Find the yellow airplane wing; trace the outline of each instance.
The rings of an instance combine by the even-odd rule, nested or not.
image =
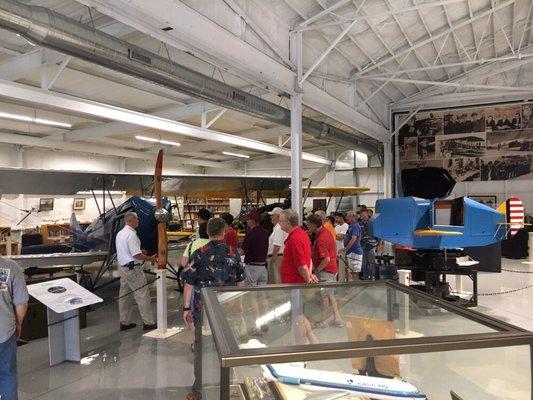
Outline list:
[[[371,190],[367,187],[351,186],[338,186],[334,187],[309,187],[308,198],[319,197],[330,197],[351,196],[356,195],[359,193],[365,192]],[[285,190],[279,190],[263,191],[263,197],[269,197],[276,198],[274,197],[284,198],[289,197],[291,193],[290,188]],[[302,190],[303,194],[305,194],[307,189],[305,186]]]
[[[415,236],[459,236],[463,234],[462,232],[452,231],[437,230],[431,229],[419,229],[414,231]]]

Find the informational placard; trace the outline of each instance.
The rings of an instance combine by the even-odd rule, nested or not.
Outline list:
[[[104,301],[69,278],[62,278],[56,280],[43,282],[34,284],[28,286],[28,293],[32,296],[52,310],[57,313],[62,313]]]

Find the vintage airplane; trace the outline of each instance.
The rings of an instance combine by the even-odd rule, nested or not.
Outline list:
[[[58,245],[39,245],[25,251],[33,254],[27,254],[12,256],[23,268],[62,265],[80,265],[93,262],[103,262],[92,284],[93,288],[99,279],[114,260],[114,236],[123,226],[123,216],[128,211],[134,211],[138,214],[140,224],[138,232],[142,247],[152,254],[158,249],[156,232],[159,222],[154,218],[158,200],[146,195],[154,190],[154,175],[146,174],[22,169],[16,168],[0,168],[0,190],[1,194],[54,195],[73,195],[81,191],[87,191],[92,193],[98,207],[100,216],[82,232],[75,218],[71,220],[71,237],[69,242]],[[183,196],[210,193],[214,196],[223,195],[241,197],[243,192],[262,190],[284,190],[289,186],[290,178],[284,177],[256,176],[237,176],[190,174],[168,174],[161,177],[161,194]],[[134,195],[116,207],[110,194],[110,190],[121,191]],[[171,213],[170,200],[163,195],[161,207]],[[95,196],[101,190],[103,208],[102,210]],[[106,211],[106,195],[110,201],[112,208]],[[178,272],[169,267],[177,276]]]
[[[293,364],[269,364],[262,366],[264,371],[264,376],[266,379],[273,380],[286,384],[295,385],[299,385],[303,388],[318,392],[327,393],[327,397],[322,398],[334,399],[348,395],[352,395],[381,400],[416,400],[427,399],[427,396],[412,385],[399,379],[391,379],[352,374],[339,372],[335,372],[305,368],[304,363],[297,363]]]

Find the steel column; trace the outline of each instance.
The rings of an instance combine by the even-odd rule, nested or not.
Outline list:
[[[302,184],[302,92],[299,84],[302,74],[302,32],[295,32],[290,34],[290,57],[296,68],[294,76],[294,86],[291,95],[290,109],[291,111],[291,199],[292,208],[299,214],[299,224],[303,223]]]

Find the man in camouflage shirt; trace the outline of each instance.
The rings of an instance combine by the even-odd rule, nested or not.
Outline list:
[[[195,340],[194,344],[195,350],[194,366],[195,380],[191,398],[201,398],[202,378],[202,356],[201,352],[202,346],[201,342],[202,336],[202,308],[201,289],[205,287],[222,286],[244,286],[245,272],[240,256],[234,249],[229,248],[223,243],[225,223],[221,218],[212,218],[207,225],[207,231],[210,242],[197,250],[190,256],[189,268],[183,271],[181,279],[185,282],[183,296],[184,301],[183,318],[187,326],[194,324],[195,334]]]

